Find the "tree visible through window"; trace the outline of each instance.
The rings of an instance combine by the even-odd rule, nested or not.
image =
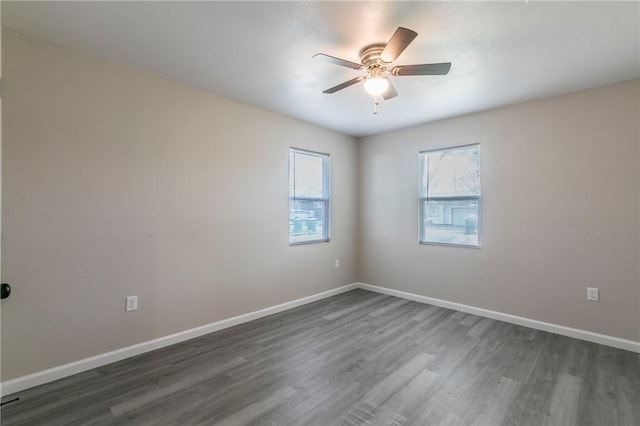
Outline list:
[[[328,229],[329,177],[329,158],[328,154],[323,154],[291,148],[289,154],[289,244],[295,244],[328,241],[329,235]]]
[[[430,244],[441,244],[480,247],[480,218],[481,172],[480,145],[472,145],[424,152],[420,152],[420,242]]]

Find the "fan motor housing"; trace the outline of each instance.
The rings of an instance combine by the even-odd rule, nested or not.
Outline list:
[[[360,52],[361,63],[367,67],[379,65],[384,62],[380,61],[380,56],[386,45],[384,44],[374,44],[363,47]]]

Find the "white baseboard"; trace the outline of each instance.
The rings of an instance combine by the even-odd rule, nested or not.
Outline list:
[[[605,345],[638,353],[640,353],[640,342],[633,341],[588,331],[522,317],[476,307],[429,297],[373,285],[362,283],[355,283],[356,287],[362,289],[398,297],[418,302],[446,308],[506,322],[570,337],[591,342]]]
[[[178,343],[240,324],[307,304],[355,289],[356,283],[343,286],[313,295],[219,321],[159,338],[126,347],[73,362],[6,381],[0,383],[0,396],[8,395],[79,373],[108,364]]]

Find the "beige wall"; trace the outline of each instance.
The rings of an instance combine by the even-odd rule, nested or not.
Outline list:
[[[356,281],[355,252],[356,140],[343,135],[76,53],[8,30],[2,39],[5,86],[3,128],[3,279],[13,284],[13,297],[2,302],[2,381],[254,310],[293,300]],[[330,153],[332,172],[332,241],[328,243],[289,247],[288,242],[288,146]],[[124,313],[125,296],[139,295],[139,311]],[[334,269],[334,259],[340,259],[341,269]]]
[[[367,283],[632,340],[640,341],[639,218],[639,147],[640,101],[639,80],[442,121],[366,138],[359,142],[360,222],[359,230],[360,280]],[[418,245],[417,157],[418,151],[480,142],[482,153],[482,249],[474,249]],[[600,303],[587,302],[586,286],[600,287]]]
[[[0,211],[1,209],[1,191],[2,185],[1,160],[2,138],[2,101],[0,97]],[[0,381],[2,377],[2,319],[2,308],[1,310],[2,303],[0,303]],[[2,45],[2,33],[0,30],[0,77],[1,79],[2,63],[1,65],[2,51],[1,47]],[[2,251],[1,236],[0,238],[0,260]],[[0,261],[0,279],[2,276],[2,266]],[[1,213],[0,215],[0,230],[1,228]],[[0,11],[2,9],[0,6]],[[0,21],[1,23],[1,16]]]

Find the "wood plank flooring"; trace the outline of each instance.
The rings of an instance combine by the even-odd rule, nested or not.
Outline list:
[[[4,398],[20,397],[19,401],[1,407],[2,425],[247,425],[580,425],[640,425],[640,355],[634,353],[480,317],[361,290],[356,290],[337,296],[37,387]]]

